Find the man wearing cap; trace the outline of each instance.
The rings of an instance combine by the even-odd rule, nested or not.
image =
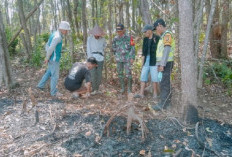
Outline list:
[[[156,64],[156,51],[159,40],[159,36],[153,34],[153,29],[154,29],[153,25],[152,25],[146,24],[142,30],[142,33],[143,31],[145,37],[143,41],[142,54],[143,58],[142,59],[143,68],[142,66],[141,76],[140,81],[141,79],[141,86],[140,93],[135,95],[134,97],[137,98],[142,98],[144,97],[144,93],[145,85],[148,80],[149,72],[150,72],[152,84],[153,84],[153,98],[156,99],[157,99],[157,92],[158,80],[157,75],[158,77],[158,72]]]
[[[166,29],[166,25],[163,19],[158,19],[154,24],[154,30],[155,28],[157,34],[160,35],[160,39],[157,47],[157,51],[156,55],[157,61],[156,65],[158,66],[158,71],[162,72],[163,73],[161,82],[160,83],[160,100],[158,104],[152,106],[154,110],[160,110],[165,109],[169,106],[171,105],[171,89],[170,76],[172,71],[174,58],[175,44],[175,43],[172,32]]]
[[[123,75],[125,69],[126,76],[128,80],[128,93],[131,93],[132,91],[132,78],[131,67],[135,58],[135,50],[134,46],[131,42],[131,40],[129,36],[125,34],[124,24],[118,24],[116,28],[117,32],[117,36],[113,39],[112,48],[113,52],[114,52],[117,65],[117,70],[121,88],[120,92],[123,93],[124,93],[125,89],[124,74]]]
[[[66,35],[70,29],[70,27],[69,23],[65,21],[61,21],[61,22],[59,25],[59,29],[50,35],[49,39],[46,45],[46,57],[44,63],[49,65],[48,66],[48,67],[45,74],[43,76],[39,83],[38,82],[37,88],[42,89],[44,89],[44,87],[48,79],[51,78],[50,87],[50,92],[51,96],[55,96],[58,97],[62,96],[62,94],[58,92],[57,88],[56,87],[58,82],[59,76],[59,63],[61,56],[62,45],[62,41],[63,35]]]
[[[97,64],[97,60],[93,57],[89,57],[91,58],[88,58],[86,63],[80,63],[78,62],[74,63],[74,64],[71,69],[68,76],[66,78],[64,84],[66,89],[73,93],[72,97],[75,98],[79,98],[80,94],[86,94],[86,98],[90,96],[91,88],[91,77],[90,70],[96,68],[98,63]],[[86,82],[84,86],[82,85],[84,80]]]
[[[99,87],[101,83],[102,77],[102,73],[104,61],[104,50],[106,46],[106,42],[104,37],[103,37],[105,33],[103,31],[98,25],[94,25],[96,26],[91,30],[89,32],[90,35],[87,40],[87,56],[88,58],[93,57],[95,57],[97,61],[98,65],[97,68],[94,68],[90,71],[91,73],[92,91],[94,91],[90,94],[97,94],[99,91]]]

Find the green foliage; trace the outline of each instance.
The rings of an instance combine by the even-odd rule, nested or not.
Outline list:
[[[217,77],[224,85],[228,90],[228,94],[232,92],[230,92],[232,89],[232,62],[223,62],[221,63],[213,63],[211,67],[207,67],[205,71],[204,77],[205,83],[209,85],[210,84],[217,81],[215,77],[215,74]]]
[[[17,37],[8,48],[10,55],[11,56],[13,56],[17,53],[16,48],[19,42],[19,40]],[[12,34],[10,27],[6,27],[5,29],[7,41],[9,42],[12,38],[13,35]]]
[[[67,51],[63,52],[62,50],[62,56],[60,62],[60,70],[63,71],[65,70],[66,71],[70,69],[72,65],[72,60],[69,52]]]
[[[200,43],[204,41],[205,37],[205,33],[203,32],[200,33],[199,41]]]
[[[43,63],[45,57],[46,51],[45,53],[45,48],[44,48],[49,36],[47,33],[43,33],[45,34],[42,34],[38,36],[37,37],[37,38],[36,42],[34,46],[34,50],[31,56],[30,61],[30,65],[33,65],[31,66],[38,68],[39,66],[40,68]]]

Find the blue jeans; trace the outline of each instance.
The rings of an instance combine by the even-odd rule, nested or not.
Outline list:
[[[50,88],[50,94],[53,96],[55,96],[57,92],[58,91],[56,87],[58,82],[59,76],[59,64],[61,63],[54,61],[49,61],[48,63],[48,67],[46,72],[43,76],[39,83],[38,83],[37,87],[43,89],[48,79],[51,77]]]
[[[151,76],[151,81],[154,82],[158,82],[158,73],[157,66],[149,66],[150,61],[150,57],[149,54],[146,58],[146,62],[144,64],[142,68],[140,79],[142,82],[146,82],[148,81],[149,71]]]

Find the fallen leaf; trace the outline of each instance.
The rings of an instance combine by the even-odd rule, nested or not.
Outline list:
[[[89,131],[85,133],[86,136],[90,136],[91,135],[91,131]]]
[[[146,152],[145,154],[145,150],[140,150],[140,155],[141,155],[145,156]]]

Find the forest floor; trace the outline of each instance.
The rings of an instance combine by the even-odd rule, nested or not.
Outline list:
[[[137,156],[158,157],[164,155],[164,147],[168,148],[167,154],[185,157],[192,156],[232,156],[232,98],[225,94],[225,89],[219,85],[214,85],[206,86],[199,91],[199,104],[198,109],[201,119],[198,127],[192,126],[185,126],[179,121],[181,108],[178,100],[180,100],[180,79],[176,78],[173,82],[173,106],[169,109],[165,111],[155,112],[148,107],[155,103],[149,94],[142,100],[137,99],[132,101],[136,108],[138,115],[142,117],[149,131],[145,140],[142,139],[141,128],[139,124],[133,122],[130,134],[126,134],[127,118],[127,110],[117,115],[111,123],[109,129],[109,137],[103,133],[104,127],[111,116],[122,107],[128,104],[127,96],[119,94],[117,80],[112,77],[106,81],[104,79],[101,89],[102,93],[92,96],[87,99],[83,97],[77,100],[71,99],[70,94],[63,86],[63,81],[66,74],[61,74],[59,82],[59,91],[65,95],[59,99],[50,97],[48,86],[45,91],[39,91],[34,89],[46,69],[41,69],[37,70],[15,62],[13,66],[15,76],[20,86],[9,93],[5,90],[1,88],[0,95],[0,156],[84,156],[88,157],[109,156]],[[134,93],[138,92],[139,84],[135,83],[133,90]],[[195,138],[198,133],[199,139]],[[31,86],[32,91],[28,90]]]

